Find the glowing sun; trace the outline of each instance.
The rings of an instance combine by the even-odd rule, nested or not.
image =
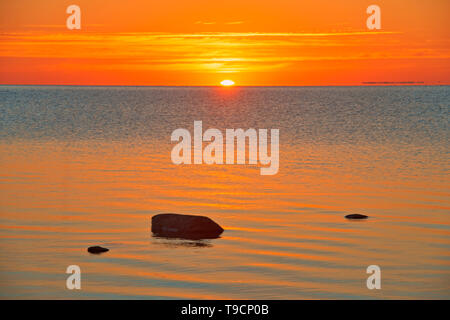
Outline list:
[[[222,86],[232,86],[236,83],[234,81],[230,80],[223,80],[221,83]]]

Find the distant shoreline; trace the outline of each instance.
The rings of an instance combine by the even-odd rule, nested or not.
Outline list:
[[[398,82],[392,81],[372,81],[368,82],[362,82],[362,84],[371,84],[369,85],[378,84],[394,84],[392,85],[401,84],[399,85],[408,84],[424,84],[424,82],[422,81],[417,81],[419,82],[413,81],[396,81]]]

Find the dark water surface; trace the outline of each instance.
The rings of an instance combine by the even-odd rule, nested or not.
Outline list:
[[[449,123],[450,90],[448,86],[344,87],[269,87],[224,88],[204,87],[100,87],[0,86],[0,298],[201,298],[272,299],[337,298],[450,298]],[[194,120],[203,120],[203,128],[280,129],[280,170],[275,176],[261,176],[258,165],[174,165],[171,161],[171,132],[179,127],[193,131]],[[226,229],[220,239],[195,241],[152,237],[150,216],[164,212],[208,215]],[[82,273],[82,290],[68,291],[65,286],[67,265],[80,265]],[[368,290],[366,268],[374,263],[382,269],[382,290]],[[89,245],[103,245],[111,250],[103,255],[90,255],[86,250]],[[367,221],[348,221],[343,217],[351,212],[370,215]]]

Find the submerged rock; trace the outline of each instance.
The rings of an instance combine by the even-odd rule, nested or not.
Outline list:
[[[95,254],[97,254],[109,251],[109,249],[99,246],[92,246],[88,248],[88,252]]]
[[[219,236],[224,230],[221,226],[209,218],[204,216],[187,215],[168,213],[166,214],[159,214],[152,217],[152,231],[156,236],[165,237],[192,239],[194,240],[203,239],[211,239],[218,238]]]
[[[360,214],[348,214],[350,215],[346,215],[345,218],[350,219],[367,219],[368,217],[368,216]]]

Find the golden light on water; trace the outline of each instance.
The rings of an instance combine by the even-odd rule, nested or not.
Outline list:
[[[230,80],[223,80],[221,83],[222,86],[232,86],[236,83],[234,81]]]

